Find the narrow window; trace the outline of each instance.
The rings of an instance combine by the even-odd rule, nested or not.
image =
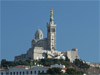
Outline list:
[[[36,71],[34,71],[34,74],[36,74]]]
[[[28,74],[28,71],[25,73]]]
[[[21,75],[21,71],[20,74]]]
[[[32,71],[30,71],[30,74],[32,74]]]
[[[55,32],[55,28],[52,28],[51,31],[54,32]]]
[[[50,32],[50,28],[48,28],[48,32]]]
[[[8,72],[6,72],[6,75],[8,75]]]
[[[15,75],[15,72],[13,72],[13,75]]]
[[[18,75],[18,72],[16,72],[17,74]]]
[[[37,72],[40,73],[40,71]]]
[[[10,75],[12,75],[12,72],[10,72]]]
[[[41,72],[44,73],[44,71]]]
[[[3,72],[1,72],[1,75],[3,75]]]
[[[23,75],[25,74],[23,71]]]

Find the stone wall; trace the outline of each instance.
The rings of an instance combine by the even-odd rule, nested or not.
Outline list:
[[[78,56],[78,50],[76,49],[77,50],[73,49],[71,50],[66,52],[67,57],[70,59],[70,62],[73,62],[76,58],[79,59],[81,58]]]

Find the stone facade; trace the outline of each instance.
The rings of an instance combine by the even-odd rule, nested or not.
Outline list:
[[[76,55],[78,59],[79,58],[78,54],[78,50],[74,50],[65,52],[57,51],[56,48],[56,24],[54,23],[53,16],[53,9],[51,9],[50,14],[50,21],[51,22],[47,23],[47,38],[43,38],[43,35],[42,30],[38,29],[35,34],[35,38],[36,39],[32,40],[32,47],[28,50],[26,54],[18,55],[20,56],[15,56],[15,61],[19,61],[20,60],[24,61],[30,59],[31,60],[35,60],[47,58],[61,59],[65,59],[66,56],[68,56],[68,57],[71,61],[72,62],[76,59]]]
[[[72,62],[76,59],[80,59],[80,57],[78,55],[78,49],[74,48],[71,50],[66,52],[67,57],[71,60],[69,61]]]

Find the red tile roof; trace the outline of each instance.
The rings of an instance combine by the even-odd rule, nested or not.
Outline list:
[[[15,67],[21,67],[26,68],[30,68],[30,67],[22,65],[18,65]]]
[[[1,68],[0,70],[4,71],[5,70],[7,69]]]
[[[62,68],[62,70],[66,70],[66,68]]]
[[[23,65],[18,65],[15,67],[26,67]]]

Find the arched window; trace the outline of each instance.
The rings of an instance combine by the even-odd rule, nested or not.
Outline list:
[[[12,75],[12,72],[10,72],[10,75]]]
[[[30,71],[30,75],[31,74],[34,72]]]
[[[13,72],[13,75],[15,75],[15,72]]]
[[[23,75],[26,73],[24,72],[23,72]]]
[[[48,28],[48,32],[50,32],[50,28]]]
[[[6,71],[6,75],[9,75],[8,71],[7,73]]]
[[[18,72],[16,72],[16,75],[18,75]]]
[[[3,72],[1,72],[1,75],[3,75]]]
[[[40,71],[37,72],[40,73]]]
[[[21,71],[20,74],[21,75]]]
[[[28,71],[25,73],[28,74]]]
[[[34,71],[34,74],[36,74],[36,71]]]
[[[44,70],[41,72],[44,73]]]

